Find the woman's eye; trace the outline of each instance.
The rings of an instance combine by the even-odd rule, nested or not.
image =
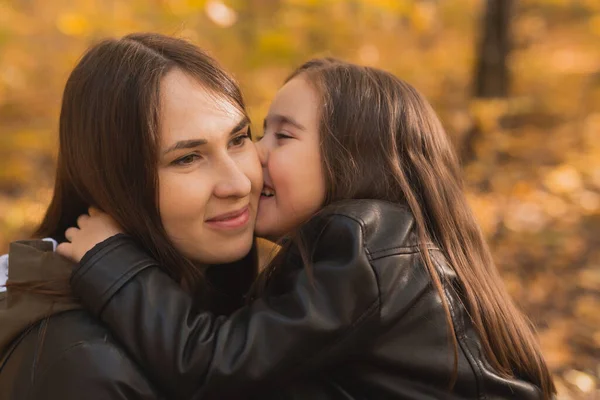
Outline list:
[[[276,138],[279,139],[292,139],[293,137],[284,133],[282,133],[278,132],[280,133],[275,133]]]
[[[189,154],[174,161],[173,163],[174,165],[183,166],[191,165],[192,163],[201,158],[199,155],[195,154]]]
[[[231,145],[234,147],[239,147],[243,146],[246,141],[246,140],[250,139],[249,135],[247,134],[243,134],[245,135],[240,135],[236,137],[231,140]]]

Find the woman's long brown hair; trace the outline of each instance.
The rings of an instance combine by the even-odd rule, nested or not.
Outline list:
[[[181,39],[153,33],[138,33],[115,39],[104,40],[87,51],[69,76],[63,95],[59,128],[59,149],[54,194],[43,220],[33,235],[35,237],[51,237],[61,242],[68,227],[75,226],[78,216],[87,212],[88,206],[95,206],[112,216],[137,243],[151,254],[169,274],[185,288],[196,295],[206,295],[206,281],[201,268],[180,254],[169,239],[161,222],[158,200],[158,175],[157,171],[160,94],[161,79],[172,69],[177,68],[193,77],[216,96],[227,100],[246,115],[245,105],[238,84],[212,58],[195,46]],[[17,289],[43,292],[40,283],[10,283],[6,285]],[[240,273],[230,275],[232,287],[240,286],[236,279],[253,280],[254,272]],[[242,268],[255,271],[255,253],[251,252]],[[46,294],[64,295],[64,284],[54,293],[45,285]]]
[[[545,397],[550,399],[555,390],[553,380],[544,360],[531,324],[513,303],[494,264],[491,253],[464,194],[460,166],[454,150],[434,110],[415,88],[387,72],[330,59],[318,59],[309,61],[293,72],[286,82],[297,77],[305,79],[320,95],[320,127],[322,159],[327,191],[324,206],[343,199],[378,199],[408,205],[415,218],[423,261],[442,301],[454,350],[454,376],[451,383],[457,378],[458,344],[444,287],[451,287],[437,271],[426,246],[431,240],[439,246],[460,281],[460,296],[481,339],[486,356],[492,366],[504,376],[526,377],[540,387]],[[268,279],[277,269],[289,244],[283,250],[266,269],[256,286],[258,292],[265,288]],[[300,249],[306,265],[310,249],[304,249],[300,235],[291,233],[290,237]]]

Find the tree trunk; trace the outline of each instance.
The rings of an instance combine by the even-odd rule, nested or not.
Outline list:
[[[507,58],[510,51],[510,24],[513,10],[514,0],[486,0],[485,13],[481,21],[480,37],[477,52],[477,61],[475,74],[474,91],[474,98],[504,98],[508,96],[510,80],[507,64]],[[464,136],[460,150],[460,157],[463,165],[467,165],[476,160],[475,146],[481,135],[481,129],[476,123]]]
[[[477,60],[475,83],[475,97],[484,98],[505,97],[508,95],[510,79],[507,66],[507,59],[510,49],[510,25],[514,0],[487,0],[485,14],[482,21],[481,34]]]

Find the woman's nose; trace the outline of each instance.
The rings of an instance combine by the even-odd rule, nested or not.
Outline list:
[[[249,195],[251,191],[251,182],[244,169],[243,166],[239,165],[234,161],[228,159],[222,163],[217,183],[214,190],[215,195],[222,198],[233,197],[242,198]]]

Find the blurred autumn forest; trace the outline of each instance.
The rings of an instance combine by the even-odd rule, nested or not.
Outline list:
[[[41,218],[51,196],[57,145],[57,123],[62,89],[69,73],[85,49],[100,38],[138,31],[155,31],[187,38],[212,53],[241,82],[257,132],[270,100],[290,70],[312,56],[329,55],[390,70],[425,93],[440,115],[463,160],[469,199],[491,244],[497,264],[513,296],[536,324],[547,359],[557,379],[560,399],[600,399],[600,0],[346,0],[232,0],[228,1],[178,0],[0,0],[0,252],[6,252],[9,241],[26,237]]]

